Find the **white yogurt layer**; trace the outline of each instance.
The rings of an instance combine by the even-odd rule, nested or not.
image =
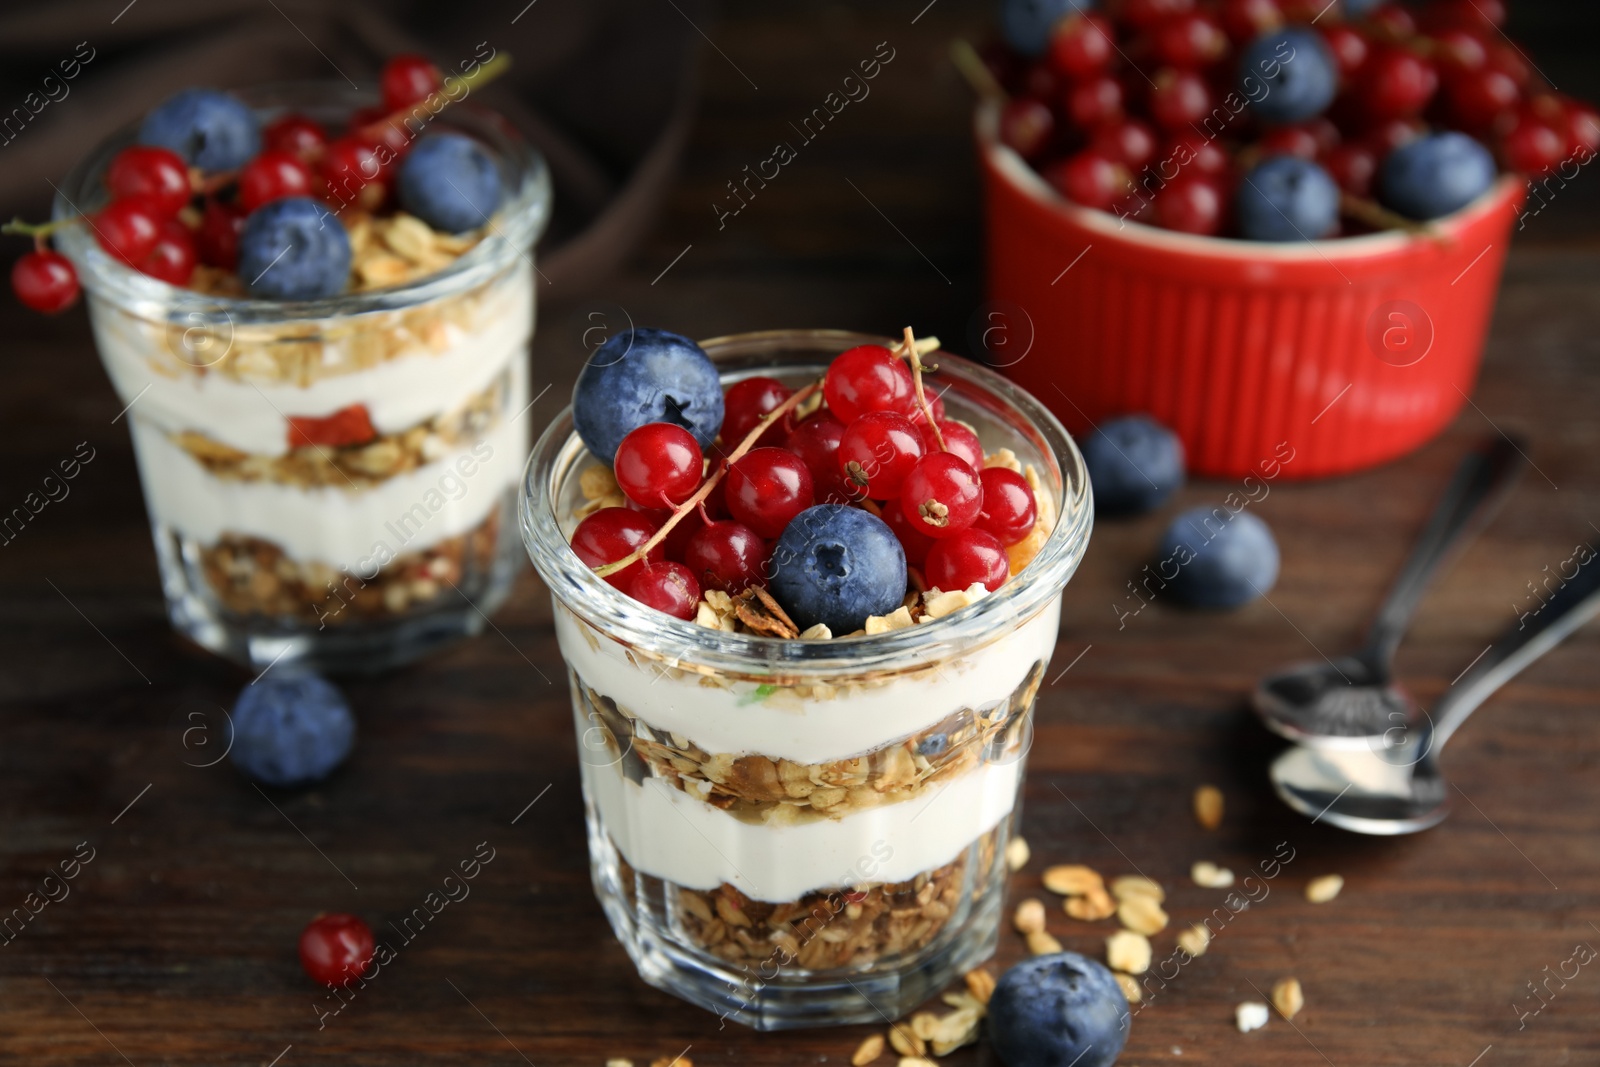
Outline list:
[[[756,682],[702,687],[698,673],[673,678],[641,657],[639,665],[628,659],[626,647],[594,631],[558,603],[555,618],[561,654],[586,684],[620,704],[658,733],[677,733],[711,754],[759,754],[809,765],[850,758],[934,725],[959,708],[983,710],[1009,698],[1036,662],[1048,662],[1055,645],[1060,616],[1058,595],[1016,630],[970,653],[940,663],[938,671],[928,670],[873,685],[839,690],[830,699],[804,699],[782,690],[762,700],[755,696]]]
[[[809,891],[862,884],[902,882],[953,861],[971,842],[997,825],[1014,808],[1021,761],[987,765],[900,802],[799,825],[772,826],[747,823],[654,777],[640,784],[627,781],[617,765],[581,765],[585,795],[597,809],[605,829],[629,864],[639,871],[688,888],[707,890],[726,882],[753,899],[774,903],[796,900]]]
[[[171,356],[163,347],[152,354],[151,345],[166,346],[166,337],[143,322],[111,314],[95,316],[96,343],[115,387],[126,403],[138,395],[136,410],[147,420],[171,431],[197,431],[216,441],[251,454],[275,457],[289,452],[286,416],[323,417],[355,404],[364,404],[379,435],[403,432],[431,417],[451,411],[489,386],[510,360],[521,357],[533,327],[533,300],[523,286],[504,285],[479,308],[480,329],[468,333],[453,324],[442,325],[450,344],[437,352],[418,339],[417,350],[360,371],[329,376],[305,386],[290,383],[242,381],[223,374],[187,371],[173,378]],[[331,365],[345,359],[336,342],[328,342],[325,358]]]
[[[168,438],[164,429],[136,416],[130,427],[150,518],[208,546],[227,532],[272,541],[298,562],[322,562],[369,578],[386,559],[419,550],[477,527],[502,500],[507,488],[517,483],[529,446],[528,419],[515,416],[526,403],[526,371],[520,358],[514,362],[508,410],[490,432],[472,445],[450,452],[436,461],[360,490],[341,485],[309,488],[263,481],[247,482],[218,478]]]

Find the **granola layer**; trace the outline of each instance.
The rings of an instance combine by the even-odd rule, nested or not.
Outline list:
[[[431,607],[474,574],[484,572],[493,562],[499,545],[502,509],[496,508],[474,529],[433,543],[424,549],[395,557],[368,580],[337,569],[323,562],[295,560],[275,543],[255,537],[228,535],[200,551],[202,572],[224,608],[235,614],[331,626],[400,615]]]
[[[709,890],[688,889],[636,871],[617,852],[623,893],[631,907],[638,908],[640,897],[664,901],[673,917],[674,931],[690,945],[730,963],[775,966],[790,974],[796,968],[810,972],[861,967],[922,950],[987,894],[1000,891],[994,860],[1006,827],[1002,824],[980,836],[952,862],[902,882],[867,884],[813,891],[793,901],[774,903],[755,900],[728,883]]]
[[[1006,697],[982,708],[961,708],[921,731],[850,759],[804,764],[760,754],[709,753],[682,735],[654,730],[634,713],[579,679],[574,683],[581,699],[605,727],[605,742],[629,779],[657,778],[746,822],[784,826],[822,818],[833,818],[907,799],[1018,750],[1043,675],[1044,663],[1036,660],[1021,684]]]

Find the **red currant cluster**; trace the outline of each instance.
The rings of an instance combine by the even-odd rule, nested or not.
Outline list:
[[[921,363],[909,334],[901,355],[877,344],[854,347],[834,359],[821,381],[797,392],[766,376],[746,379],[727,388],[721,435],[710,465],[690,432],[670,423],[647,423],[622,438],[612,469],[627,506],[602,508],[580,521],[570,543],[583,563],[599,569],[609,583],[643,603],[681,619],[693,619],[704,588],[735,594],[766,585],[771,545],[804,510],[821,503],[859,506],[881,517],[903,546],[909,567],[919,569],[927,587],[956,591],[978,582],[995,591],[1010,576],[1007,547],[1029,536],[1039,512],[1032,488],[1020,474],[1004,467],[985,467],[984,449],[972,428],[945,417],[943,401],[923,390]],[[796,413],[820,389],[823,403],[801,418]]]
[[[1600,146],[1600,111],[1549,90],[1499,29],[1506,15],[1503,0],[1431,0],[1416,13],[1393,2],[1374,7],[1359,18],[1339,21],[1343,4],[1312,0],[1106,0],[1104,13],[1073,9],[1053,27],[1042,55],[1028,58],[1000,43],[984,56],[989,70],[1009,97],[1003,107],[999,135],[1069,200],[1160,227],[1203,235],[1228,235],[1236,229],[1229,210],[1239,176],[1268,155],[1293,155],[1322,165],[1347,197],[1345,234],[1390,222],[1368,202],[1384,157],[1431,128],[1464,131],[1495,151],[1505,169],[1539,177],[1571,158],[1585,163]],[[1237,69],[1240,51],[1262,34],[1297,22],[1322,35],[1336,67],[1338,94],[1324,114],[1294,124],[1271,126],[1242,105]]]
[[[341,206],[353,201],[372,212],[388,206],[393,173],[413,140],[399,118],[442,87],[440,70],[421,55],[398,55],[388,61],[381,74],[382,104],[354,112],[344,133],[331,139],[327,130],[307,116],[289,113],[263,127],[261,152],[238,170],[208,174],[189,168],[182,157],[167,148],[133,144],[115,155],[104,177],[110,202],[86,218],[101,247],[121,262],[177,287],[189,284],[197,263],[232,271],[236,265],[239,235],[250,212],[268,202],[292,196],[321,197]],[[5,231],[33,235],[36,249],[17,260],[12,271],[13,290],[26,306],[45,313],[56,313],[74,304],[80,287],[70,260],[45,246],[46,236],[69,219],[43,225],[9,224]]]

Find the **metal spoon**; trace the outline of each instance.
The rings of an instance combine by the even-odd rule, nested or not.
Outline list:
[[[1393,656],[1428,585],[1446,560],[1489,520],[1527,463],[1519,439],[1500,436],[1487,441],[1462,461],[1375,618],[1362,648],[1351,655],[1293,665],[1262,679],[1252,696],[1252,704],[1268,728],[1291,741],[1321,748],[1345,748],[1364,752],[1388,731],[1407,723],[1414,704],[1392,681]]]
[[[1397,728],[1380,737],[1372,749],[1335,751],[1295,745],[1274,760],[1270,773],[1276,792],[1290,807],[1313,818],[1360,834],[1393,835],[1417,832],[1442,822],[1450,810],[1450,793],[1438,767],[1438,753],[1469,716],[1501,686],[1600,612],[1600,556],[1593,553],[1535,615],[1505,632],[1436,703],[1432,717],[1421,713],[1414,728]]]

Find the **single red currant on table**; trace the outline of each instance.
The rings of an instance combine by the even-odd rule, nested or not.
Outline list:
[[[750,528],[736,521],[717,521],[705,526],[689,539],[684,551],[684,562],[702,588],[719,589],[732,595],[754,586],[766,587],[769,555],[768,545]]]
[[[134,145],[120,151],[113,159],[106,172],[106,184],[113,198],[140,198],[158,214],[167,217],[173,216],[189,203],[192,193],[188,169],[183,159],[168,149],[143,145]]]
[[[834,359],[825,375],[823,391],[828,406],[837,418],[848,425],[860,416],[871,412],[886,411],[908,414],[915,408],[915,392],[911,372],[903,361],[894,357],[887,348],[877,345],[863,345],[848,350]]]
[[[643,514],[621,507],[609,507],[598,510],[581,521],[573,533],[571,546],[582,562],[593,568],[621,560],[643,545],[660,527]],[[659,544],[643,559],[603,579],[624,592],[642,568],[640,564],[658,562],[663,556]]]
[[[978,474],[966,461],[950,452],[935,452],[924,457],[907,473],[898,500],[907,523],[919,532],[936,540],[951,537],[972,525],[982,508],[983,498],[982,484]]]
[[[380,81],[384,107],[387,112],[397,111],[422,101],[442,86],[442,77],[438,68],[424,56],[413,54],[401,54],[393,57],[384,65]]]
[[[634,599],[648,606],[680,619],[689,620],[694,618],[701,595],[701,589],[689,568],[682,564],[673,562],[662,562],[643,566],[629,583],[625,591]]]
[[[1022,475],[1006,468],[985,468],[980,475],[983,492],[983,505],[973,525],[992,534],[1004,545],[1015,544],[1027,536],[1036,523],[1038,514],[1036,500],[1032,489]]]
[[[732,517],[766,539],[778,538],[794,517],[813,504],[813,484],[810,472],[801,457],[785,449],[773,447],[755,448],[731,465],[725,480],[725,495]]]
[[[375,947],[372,931],[361,918],[347,913],[321,914],[305,927],[299,938],[298,951],[302,967],[313,980],[322,985],[338,987],[346,986],[362,976],[373,959]]]
[[[48,314],[58,313],[75,303],[79,292],[79,284],[72,263],[64,256],[49,249],[41,248],[25,254],[15,262],[11,275],[12,286],[20,301],[29,308]]]
[[[864,415],[849,424],[841,439],[838,456],[841,471],[853,488],[874,499],[883,500],[897,496],[905,477],[925,452],[922,439],[915,426],[905,416],[892,412],[880,411]]]
[[[619,487],[628,498],[646,508],[671,510],[690,498],[702,483],[703,456],[697,441],[685,428],[670,423],[649,423],[630,432],[621,440],[614,461],[614,471]]]
[[[793,391],[777,380],[767,377],[755,377],[743,380],[730,387],[725,394],[725,412],[721,430],[721,436],[725,446],[730,449],[737,447],[765,416],[780,405],[792,395]],[[775,422],[756,443],[762,446],[778,445],[792,428],[788,416]]]
[[[306,116],[290,113],[275,120],[263,129],[262,142],[264,151],[276,151],[289,153],[307,163],[315,163],[320,157],[327,143],[327,135],[322,126]]]
[[[929,586],[944,591],[964,590],[975,583],[981,583],[991,592],[998,590],[1009,577],[1009,559],[1003,545],[992,533],[976,528],[968,528],[951,537],[936,541],[929,550],[924,567],[925,578]]]

